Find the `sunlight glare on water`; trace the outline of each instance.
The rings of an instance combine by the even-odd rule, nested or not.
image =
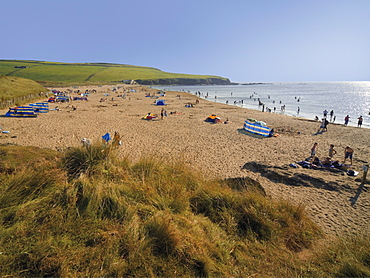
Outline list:
[[[354,81],[344,82],[281,82],[245,83],[245,85],[201,86],[161,86],[156,88],[164,90],[181,91],[186,91],[194,94],[200,91],[200,97],[213,101],[235,105],[251,109],[261,110],[261,106],[258,105],[258,98],[264,103],[266,108],[275,109],[276,113],[280,113],[282,104],[286,106],[285,114],[304,118],[313,119],[317,116],[321,119],[324,110],[333,111],[336,118],[336,123],[343,123],[345,115],[349,115],[351,118],[349,125],[357,125],[357,119],[361,114],[364,118],[363,127],[370,127],[370,81]],[[300,111],[297,114],[298,106]]]

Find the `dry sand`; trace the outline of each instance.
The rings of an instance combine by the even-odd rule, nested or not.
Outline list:
[[[238,177],[249,176],[260,182],[270,197],[277,199],[286,199],[298,204],[303,204],[314,221],[329,235],[355,234],[370,230],[370,202],[369,181],[364,186],[360,186],[363,173],[362,166],[370,161],[370,129],[350,127],[334,124],[328,125],[328,131],[320,134],[316,133],[320,124],[306,119],[246,109],[199,99],[199,103],[192,108],[185,108],[186,103],[195,103],[198,97],[182,92],[167,92],[165,108],[169,116],[162,119],[147,121],[142,119],[148,112],[159,114],[163,106],[155,106],[153,98],[145,97],[146,92],[152,94],[158,91],[146,87],[125,85],[116,92],[109,92],[112,86],[94,87],[78,87],[82,93],[87,89],[97,89],[96,93],[90,94],[88,101],[75,101],[68,103],[49,104],[51,109],[59,105],[60,111],[53,111],[28,119],[1,117],[0,124],[9,134],[0,134],[0,144],[9,143],[58,149],[63,149],[70,146],[79,146],[81,138],[89,138],[94,141],[101,141],[101,136],[108,132],[112,134],[117,130],[122,136],[121,154],[128,154],[134,159],[147,154],[156,154],[166,157],[182,157],[191,165],[211,177]],[[355,178],[340,172],[289,167],[289,164],[302,160],[310,155],[310,149],[315,141],[319,144],[317,154],[321,159],[328,155],[329,144],[334,144],[337,151],[335,158],[343,162],[344,148],[348,145],[354,149],[353,169],[360,174]],[[248,117],[264,121],[281,136],[266,138],[261,138],[243,131],[243,123]],[[227,118],[233,123],[227,124],[214,124],[203,121],[211,114],[215,114],[223,120]],[[127,88],[134,88],[137,92],[128,92]],[[125,89],[126,99],[117,96],[123,94]],[[70,108],[73,104],[78,108],[74,111]],[[99,102],[104,96],[108,101]],[[7,110],[1,110],[0,114],[4,115]],[[67,88],[58,88],[65,92]],[[169,113],[178,111],[175,115]]]

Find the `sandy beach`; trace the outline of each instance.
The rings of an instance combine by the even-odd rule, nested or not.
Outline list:
[[[82,138],[88,138],[94,141],[101,141],[101,136],[108,132],[113,136],[116,130],[122,137],[122,144],[119,150],[122,155],[129,155],[133,160],[148,154],[155,154],[169,159],[174,158],[185,159],[190,166],[200,170],[209,177],[241,177],[248,176],[260,182],[269,196],[275,199],[285,199],[305,206],[312,219],[329,235],[338,235],[355,234],[370,230],[370,173],[364,186],[360,186],[363,173],[362,166],[370,161],[370,129],[351,127],[338,124],[329,124],[327,132],[317,133],[320,123],[310,120],[278,114],[256,111],[200,99],[190,94],[182,92],[167,92],[164,98],[167,106],[157,106],[153,97],[145,97],[148,94],[159,96],[156,90],[141,86],[117,85],[122,87],[115,92],[110,91],[113,86],[79,87],[80,92],[95,89],[96,93],[91,93],[87,101],[79,100],[68,103],[50,103],[51,111],[36,118],[20,118],[0,117],[0,126],[11,133],[0,133],[0,144],[15,144],[29,146],[36,146],[61,150],[71,146],[79,146]],[[330,144],[334,144],[337,153],[333,158],[342,162],[344,158],[344,148],[349,145],[354,149],[353,170],[358,172],[358,176],[348,176],[345,171],[332,171],[328,169],[317,169],[293,168],[288,164],[298,162],[310,156],[310,150],[314,142],[318,142],[317,157],[323,158],[327,157]],[[248,117],[266,122],[280,136],[264,138],[253,135],[243,130],[243,123]],[[227,124],[219,123],[215,124],[203,121],[211,114],[216,114],[223,122],[227,117],[231,123]],[[149,113],[157,114],[159,118],[149,121],[141,119]],[[168,116],[161,119],[160,115],[162,107],[166,109]],[[191,109],[184,106],[188,103],[195,104]],[[66,92],[67,88],[52,88]],[[4,115],[8,110],[1,110],[0,115]],[[58,105],[59,111],[53,110]],[[78,94],[71,93],[72,98]],[[129,91],[130,87],[137,92]],[[68,88],[75,92],[76,88]],[[72,106],[78,107],[73,111]],[[343,122],[343,118],[336,121]],[[119,96],[126,94],[125,98]]]

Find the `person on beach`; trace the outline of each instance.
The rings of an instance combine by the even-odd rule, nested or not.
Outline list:
[[[329,112],[325,109],[323,112],[324,119],[325,118],[326,118],[328,113]]]
[[[350,118],[349,115],[347,115],[344,120],[344,125],[347,126]]]
[[[329,154],[328,155],[330,158],[331,160],[333,157],[337,152],[334,148],[334,145],[332,144],[331,143],[329,150]]]
[[[331,166],[332,164],[331,158],[330,157],[326,157],[322,162],[321,160],[321,165],[326,166]]]
[[[326,118],[322,118],[322,121],[318,130],[317,133],[325,131],[327,131],[327,127],[328,121],[327,122]]]
[[[360,127],[361,128],[363,120],[362,114],[358,119],[358,127]]]
[[[327,131],[327,127],[329,123],[329,121],[325,118],[324,125],[324,127],[323,131]]]
[[[348,157],[350,160],[352,166],[353,151],[354,153],[353,149],[348,146],[347,145],[344,151],[344,158],[343,165]]]
[[[224,124],[230,124],[232,122],[228,120],[228,117],[224,122]]]
[[[332,109],[330,112],[330,123],[332,120],[334,115],[334,111]]]
[[[318,143],[315,142],[313,145],[312,149],[311,147],[311,152],[310,159],[314,159],[316,156],[317,149]]]

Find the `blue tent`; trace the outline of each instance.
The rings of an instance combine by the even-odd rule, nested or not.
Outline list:
[[[259,135],[265,136],[266,137],[271,136],[271,128],[264,126],[257,122],[252,122],[247,120],[244,124],[244,129],[249,132]]]
[[[165,102],[165,100],[156,100],[155,104],[156,102],[156,105],[166,105]]]

